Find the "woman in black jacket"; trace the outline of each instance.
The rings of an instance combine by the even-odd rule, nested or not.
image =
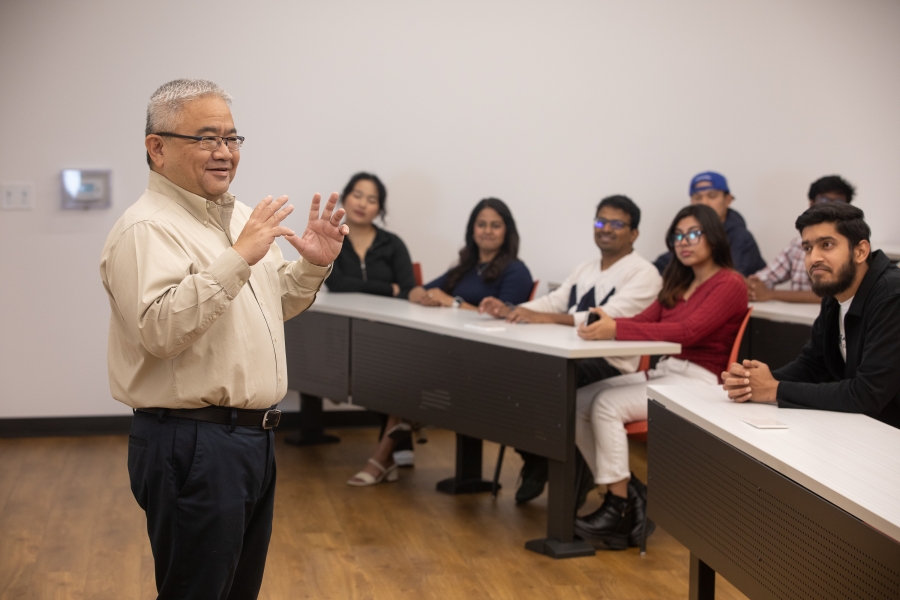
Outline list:
[[[338,257],[334,262],[333,270],[325,282],[330,292],[357,292],[396,297],[405,299],[416,284],[409,254],[405,245],[399,237],[374,225],[375,218],[385,216],[386,188],[376,175],[360,172],[353,176],[343,190],[341,201],[346,213],[345,222],[349,227],[350,231]]]

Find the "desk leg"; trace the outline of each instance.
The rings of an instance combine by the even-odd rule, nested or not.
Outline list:
[[[592,545],[574,538],[574,522],[576,511],[575,507],[576,453],[574,437],[575,389],[575,369],[573,361],[568,361],[568,414],[567,418],[570,433],[565,462],[549,459],[548,481],[547,538],[527,541],[525,548],[555,558],[568,558],[595,555],[595,550]]]
[[[436,490],[450,494],[465,494],[491,491],[493,482],[482,479],[482,440],[456,433],[456,471],[455,476],[438,482]]]
[[[715,596],[715,571],[691,552],[690,557],[690,577],[689,600],[714,600]]]
[[[300,393],[300,427],[299,432],[285,437],[286,442],[293,445],[303,446],[336,443],[340,441],[340,437],[324,433],[324,418],[322,398]]]

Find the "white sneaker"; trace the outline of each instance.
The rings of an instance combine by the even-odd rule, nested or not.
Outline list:
[[[414,467],[414,452],[411,450],[402,450],[400,451],[395,451],[393,454],[393,459],[395,463],[398,467]]]

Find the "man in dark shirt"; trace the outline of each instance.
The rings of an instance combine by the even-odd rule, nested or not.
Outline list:
[[[814,292],[823,298],[820,313],[813,326],[810,340],[796,360],[773,372],[763,362],[751,361],[733,365],[721,375],[729,397],[736,401],[776,402],[781,408],[807,408],[865,414],[900,429],[900,296],[900,272],[881,251],[870,251],[870,230],[859,208],[843,203],[830,203],[812,206],[797,219],[796,228],[801,233],[806,265]]]
[[[708,171],[696,175],[691,181],[689,193],[692,204],[704,204],[713,208],[722,220],[730,246],[734,268],[746,277],[764,268],[765,264],[754,238],[747,228],[742,215],[729,208],[734,199],[729,189],[726,178],[719,173]],[[661,274],[672,260],[673,256],[670,251],[658,256],[654,264]]]

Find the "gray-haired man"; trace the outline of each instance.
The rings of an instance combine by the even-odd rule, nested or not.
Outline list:
[[[145,143],[150,170],[148,190],[120,218],[107,238],[101,259],[101,276],[111,304],[108,363],[112,396],[135,409],[128,456],[132,492],[146,514],[160,598],[256,599],[261,584],[272,526],[275,472],[272,428],[281,413],[274,407],[287,392],[283,322],[310,307],[340,248],[348,226],[339,224],[344,210],[334,210],[338,194],[333,194],[319,216],[320,195],[313,196],[308,225],[301,237],[280,223],[293,209],[284,197],[266,197],[252,210],[227,192],[238,166],[243,138],[237,135],[230,109],[230,96],[215,84],[201,80],[176,80],[159,87],[149,102]],[[303,257],[295,262],[285,261],[274,239],[283,236]]]

